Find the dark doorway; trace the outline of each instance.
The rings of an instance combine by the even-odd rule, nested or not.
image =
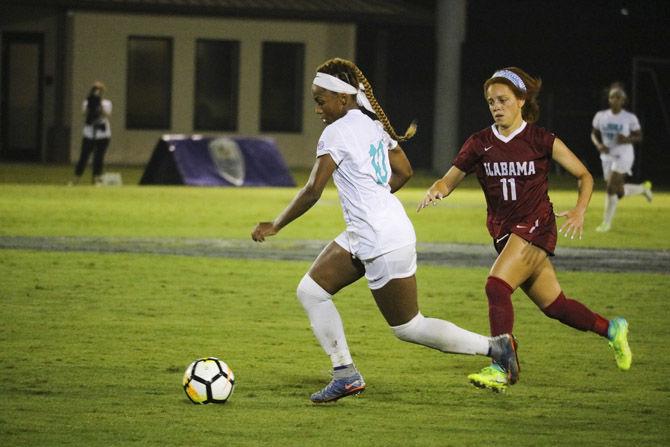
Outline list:
[[[40,33],[22,33],[8,32],[2,34],[2,64],[1,139],[0,156],[3,160],[14,161],[41,161],[43,92],[42,88],[43,70],[44,35]]]

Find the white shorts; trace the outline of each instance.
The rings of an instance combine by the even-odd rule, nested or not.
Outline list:
[[[371,290],[375,290],[381,288],[393,279],[410,277],[416,273],[417,266],[416,262],[417,258],[415,244],[412,243],[371,259],[361,260],[365,269],[365,276],[368,281],[368,285]],[[345,231],[335,238],[335,242],[347,251],[351,252]]]
[[[634,151],[630,151],[626,150],[615,154],[601,154],[601,160],[604,180],[608,181],[612,172],[615,172],[623,174],[632,175],[632,169],[634,162]]]

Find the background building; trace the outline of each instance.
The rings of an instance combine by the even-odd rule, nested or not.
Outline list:
[[[361,23],[363,36],[367,26],[390,30],[396,23],[430,25],[430,13],[399,1],[369,3],[333,1],[162,1],[86,1],[0,1],[3,50],[2,146],[0,152],[5,160],[69,162],[77,158],[83,118],[80,107],[93,81],[103,80],[114,106],[111,122],[113,135],[107,159],[112,164],[146,164],[157,140],[165,133],[196,134],[231,134],[274,138],[289,166],[310,166],[314,160],[314,145],[322,129],[308,91],[316,66],[332,56],[356,59],[357,24]],[[385,61],[371,48],[367,57],[378,77],[385,77]]]
[[[641,120],[646,140],[639,147],[635,175],[660,182],[670,164],[670,113],[670,12],[663,1],[597,0],[585,3],[577,0],[425,0],[415,1],[393,0],[248,0],[0,0],[0,38],[2,42],[0,160],[70,162],[77,157],[82,121],[80,105],[92,81],[104,80],[114,107],[112,122],[113,136],[107,160],[110,164],[146,164],[157,138],[167,133],[261,136],[274,138],[289,166],[311,166],[321,124],[315,117],[308,89],[316,66],[331,56],[354,58],[374,85],[376,95],[399,132],[413,119],[420,121],[417,137],[404,145],[415,168],[444,171],[467,135],[491,122],[481,91],[482,81],[497,68],[516,65],[543,79],[541,124],[553,130],[599,175],[600,164],[589,138],[592,115],[605,106],[604,91],[611,81],[622,80],[631,95],[631,107]]]

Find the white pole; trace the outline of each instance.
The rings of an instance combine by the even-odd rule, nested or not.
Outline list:
[[[460,92],[460,64],[462,43],[465,37],[466,23],[466,0],[438,0],[436,18],[437,59],[436,64],[435,107],[432,160],[432,169],[441,175],[448,169],[460,146],[458,139]]]

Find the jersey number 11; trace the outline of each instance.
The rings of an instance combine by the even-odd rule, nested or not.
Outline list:
[[[503,178],[499,180],[502,184],[502,188],[503,200],[507,201],[509,200],[516,201],[517,197],[515,183],[515,178]]]

